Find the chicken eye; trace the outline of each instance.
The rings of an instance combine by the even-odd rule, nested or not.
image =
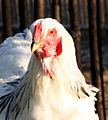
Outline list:
[[[48,34],[47,35],[51,37],[53,36],[54,37],[57,33],[56,29],[54,27],[53,29],[49,29],[48,32]]]
[[[50,32],[52,35],[54,31],[52,30]]]
[[[51,29],[50,31],[49,29],[49,36],[53,36],[55,32],[55,29]]]
[[[51,30],[50,33],[50,35],[53,35],[54,34],[54,30]]]

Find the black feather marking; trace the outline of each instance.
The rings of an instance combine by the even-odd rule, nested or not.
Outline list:
[[[29,110],[29,106],[31,95],[31,90],[32,92],[30,78],[28,71],[27,71],[25,75],[25,76],[20,79],[17,79],[11,82],[5,83],[7,84],[2,85],[3,91],[4,89],[3,93],[7,92],[7,94],[0,96],[0,113],[4,111],[5,107],[6,109],[6,111],[5,120],[11,120],[11,118],[15,120],[15,118],[16,120],[19,114],[20,116],[23,112],[26,106],[27,106],[28,112]],[[5,88],[3,87],[4,85],[5,87]]]
[[[9,94],[6,94],[0,97],[0,100],[2,100],[6,97],[10,95],[12,93],[7,93]]]
[[[24,39],[26,36],[24,33],[23,35]]]
[[[82,86],[81,89],[85,94],[85,95],[89,97],[90,96]]]
[[[19,110],[16,112],[15,119],[16,120],[17,117],[20,112]]]
[[[10,107],[10,106],[13,99],[13,97],[11,97],[11,99],[7,108],[6,117],[5,115],[5,120],[8,120],[9,116],[8,118],[9,114],[8,115]]]
[[[1,97],[0,98],[0,113],[5,109],[11,98],[13,94],[13,92],[10,93],[5,95]]]
[[[15,81],[16,82],[9,82],[7,83],[8,85],[16,87],[16,85],[19,83]]]
[[[1,87],[5,88],[8,86],[4,85]]]
[[[18,79],[13,80],[15,81],[7,82],[8,85],[15,87],[17,87],[17,86],[21,80],[21,79],[18,78]]]

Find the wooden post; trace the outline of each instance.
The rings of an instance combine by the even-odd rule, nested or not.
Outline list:
[[[59,0],[53,0],[53,18],[56,19],[59,23],[60,21],[60,11]]]
[[[104,0],[103,3],[104,1],[104,7],[105,19],[105,24],[108,25],[108,0]]]
[[[80,5],[81,17],[81,25],[84,25],[84,18],[83,5],[83,0],[78,0],[80,1]]]
[[[29,18],[28,7],[27,0],[19,0],[19,8],[20,22],[20,29],[23,30],[27,27],[28,27],[28,26],[30,22]]]
[[[86,21],[86,27],[88,24],[88,2],[89,1],[85,0],[85,11],[86,19],[85,17]]]
[[[12,35],[13,34],[12,29],[12,20],[11,16],[12,18],[11,13],[11,7],[10,2],[11,4],[10,0],[2,0],[2,8],[3,22],[3,32],[4,36],[3,39],[4,39]]]
[[[89,31],[90,45],[91,61],[91,68],[92,82],[98,89],[99,87],[99,91],[97,95],[98,102],[97,103],[97,108],[99,116],[99,120],[105,120],[105,113],[104,100],[103,85],[102,67],[101,51],[101,47],[100,40],[101,40],[100,35],[101,31],[100,33],[100,24],[99,9],[99,0],[88,0],[88,6],[89,10],[88,8],[89,14]]]
[[[104,6],[104,0],[99,0],[100,1],[100,16],[101,16],[101,25],[104,26],[106,21],[105,21],[105,19],[107,15],[107,18],[108,18],[107,14],[105,15],[105,13],[107,10],[106,10],[106,5]],[[106,0],[105,0],[106,1]],[[107,20],[108,20],[108,19]],[[108,21],[107,21],[108,22]],[[107,24],[107,23],[106,24]]]
[[[45,8],[44,4],[45,6],[44,0],[34,0],[34,19],[36,20],[42,18],[46,17],[45,16]]]
[[[76,51],[77,60],[79,68],[81,69],[81,51],[80,44],[81,36],[80,27],[78,13],[78,0],[69,0],[69,9],[70,17],[71,29],[70,33],[71,32],[73,39],[75,43]]]
[[[65,14],[64,16],[65,12],[64,5],[64,0],[60,0],[59,9],[60,7],[60,15],[61,23],[64,24],[65,24]]]

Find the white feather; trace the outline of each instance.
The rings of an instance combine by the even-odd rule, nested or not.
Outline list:
[[[7,38],[1,45],[0,43],[0,79],[6,80],[10,80],[20,77],[24,74],[27,69],[28,64],[31,54],[30,47],[31,41],[32,39],[28,37],[32,36],[29,34],[31,34],[29,30],[25,30],[25,32],[23,33],[19,33],[12,37]]]

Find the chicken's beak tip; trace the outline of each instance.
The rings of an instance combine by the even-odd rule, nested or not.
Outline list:
[[[42,43],[38,43],[32,42],[31,47],[31,52],[33,52],[40,48],[41,44]]]
[[[31,47],[31,52],[33,52],[37,50],[38,49],[36,44],[35,43],[33,44],[32,42]]]
[[[34,41],[33,43],[32,41],[31,48],[31,52],[33,52]]]

